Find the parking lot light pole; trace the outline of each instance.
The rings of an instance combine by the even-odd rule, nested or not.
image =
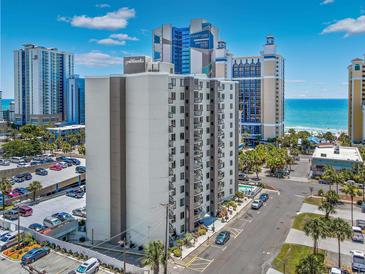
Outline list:
[[[20,211],[18,208],[18,217],[17,224],[17,228],[18,236],[17,234],[18,240],[18,246],[20,243]]]

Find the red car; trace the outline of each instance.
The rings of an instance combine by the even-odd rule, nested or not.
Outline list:
[[[51,165],[50,170],[58,171],[60,171],[64,168],[61,166],[62,165],[56,164],[52,166]]]
[[[11,192],[7,195],[11,198],[14,198],[20,196],[20,193],[16,192]]]

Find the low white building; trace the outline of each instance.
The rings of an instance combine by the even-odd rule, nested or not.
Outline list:
[[[312,177],[319,176],[323,173],[326,166],[330,166],[338,170],[345,170],[343,169],[352,170],[356,164],[363,164],[363,160],[359,151],[358,147],[344,147],[329,145],[324,145],[316,148],[314,152],[312,158],[311,167]]]

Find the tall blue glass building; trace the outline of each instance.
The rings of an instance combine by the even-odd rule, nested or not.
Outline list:
[[[64,95],[65,105],[64,103],[65,122],[68,124],[85,124],[85,79],[81,78],[77,75],[73,75],[68,78],[66,90]]]

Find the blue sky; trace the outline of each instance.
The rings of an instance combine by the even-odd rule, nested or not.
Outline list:
[[[156,0],[152,1],[92,0],[64,0],[60,1],[38,0],[27,1],[21,0],[1,0],[1,72],[0,86],[4,98],[13,98],[13,70],[12,51],[25,43],[32,43],[48,47],[56,47],[62,50],[74,52],[76,61],[75,72],[82,76],[121,73],[121,63],[123,55],[140,54],[151,55],[151,30],[163,23],[171,23],[177,26],[186,26],[192,18],[206,18],[220,29],[220,38],[226,41],[229,48],[235,55],[257,55],[263,45],[266,34],[274,34],[279,51],[286,59],[286,98],[347,98],[347,66],[353,58],[365,56],[365,0],[256,0],[194,1]]]

